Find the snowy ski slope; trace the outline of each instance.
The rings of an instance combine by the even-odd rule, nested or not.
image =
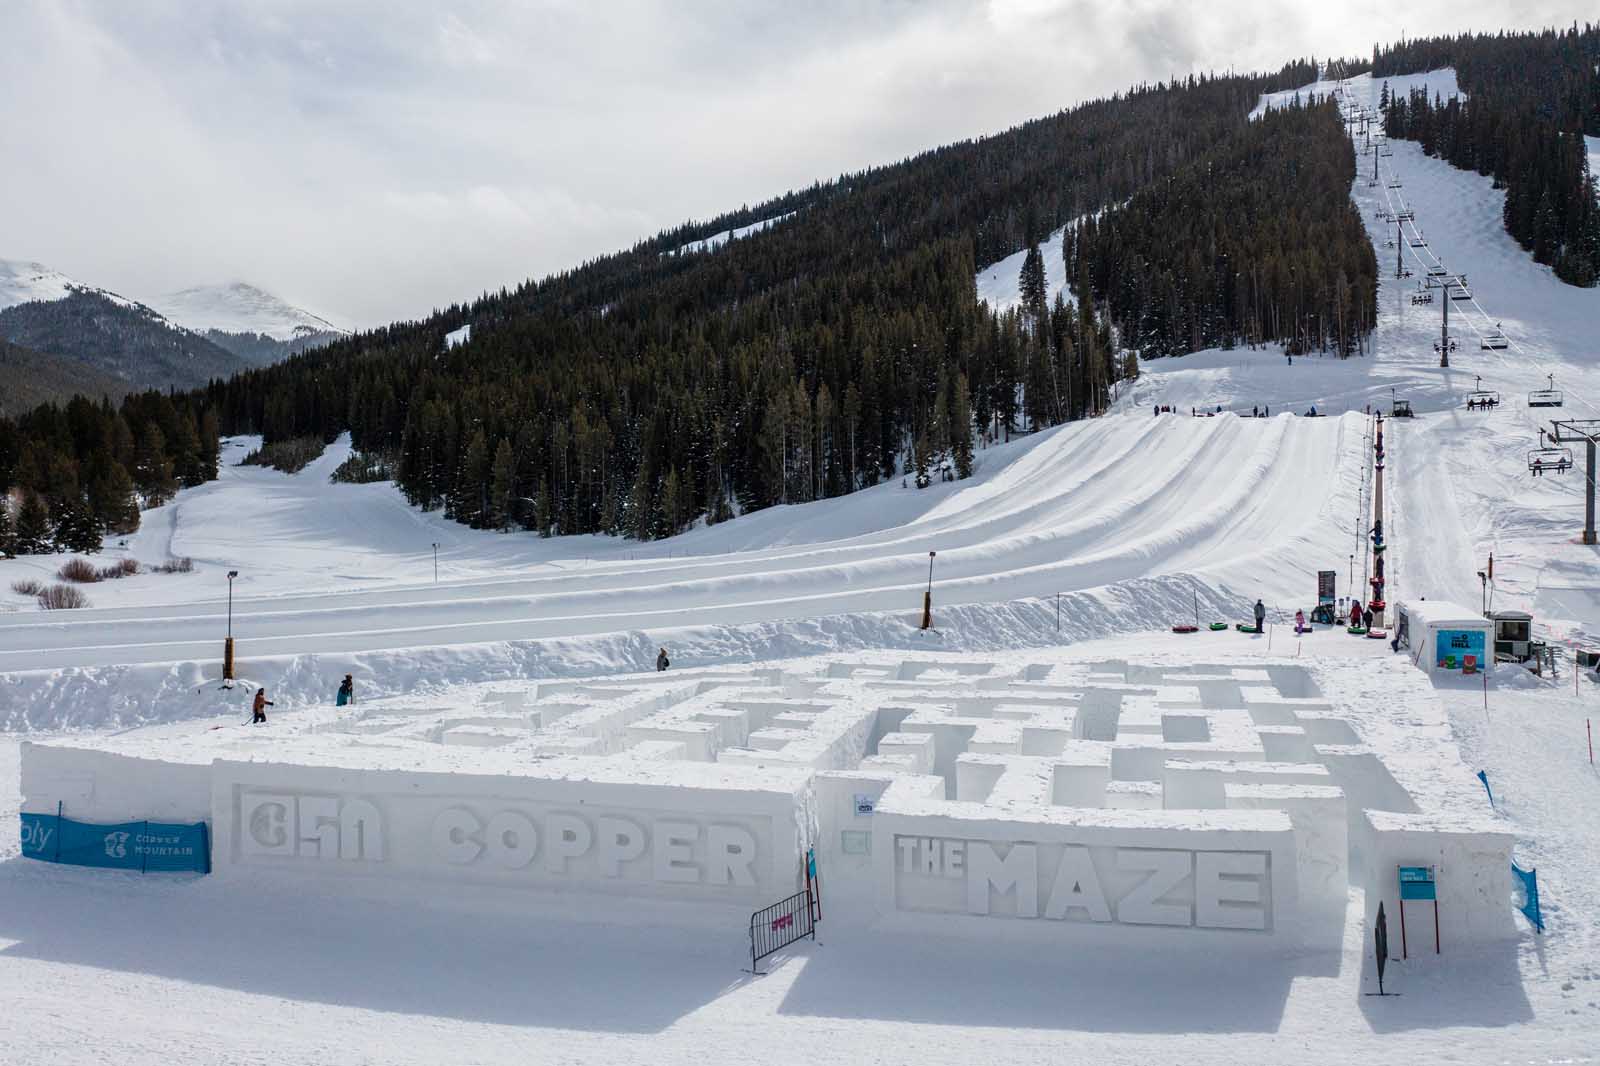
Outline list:
[[[1343,552],[1350,539],[1364,433],[1362,419],[1200,419],[1127,415],[1072,425],[984,452],[975,479],[921,492],[890,483],[843,499],[785,508],[691,533],[659,547],[591,537],[574,542],[477,533],[408,508],[391,486],[334,486],[325,479],[347,449],[338,447],[294,477],[252,467],[225,466],[222,478],[151,514],[127,551],[146,562],[177,554],[196,558],[194,575],[146,576],[90,587],[98,606],[66,615],[17,610],[0,616],[0,671],[51,680],[62,670],[103,675],[118,668],[215,660],[226,624],[225,569],[239,567],[233,623],[245,658],[356,654],[402,649],[645,632],[652,635],[711,624],[728,627],[887,612],[873,627],[912,631],[927,575],[928,551],[938,551],[934,590],[939,609],[1092,591],[1108,617],[1143,628],[1170,622],[1170,602],[1154,614],[1128,584],[1158,578],[1187,606],[1196,594],[1289,601],[1302,581],[1303,559]],[[43,575],[58,559],[4,563],[5,585],[22,573]],[[435,540],[441,544],[441,581],[429,581]],[[10,716],[38,720],[15,701]]]

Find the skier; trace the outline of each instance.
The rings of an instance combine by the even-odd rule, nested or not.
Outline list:
[[[353,678],[352,674],[346,674],[337,692],[336,705],[341,707],[353,702]]]
[[[252,710],[252,724],[258,724],[265,723],[267,719],[264,707],[275,706],[273,702],[267,699],[264,687],[259,688],[253,699]]]
[[[1297,609],[1295,616],[1295,631],[1298,636],[1306,631],[1304,614],[1303,610]]]
[[[664,647],[660,647],[656,661],[656,668],[658,672],[663,672],[668,669],[670,662]]]
[[[1262,601],[1258,598],[1254,606],[1254,615],[1256,631],[1258,634],[1264,631],[1264,621],[1266,610]]]

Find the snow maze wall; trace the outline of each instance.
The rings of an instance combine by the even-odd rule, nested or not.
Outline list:
[[[1272,664],[1168,656],[1155,663],[1075,659],[1066,653],[907,659],[879,653],[604,679],[488,685],[279,716],[263,727],[172,724],[96,738],[23,745],[23,810],[93,822],[208,821],[217,875],[386,879],[426,885],[469,883],[584,896],[588,907],[645,896],[750,911],[798,890],[805,848],[815,847],[828,919],[923,931],[1027,927],[1030,936],[1109,943],[1338,946],[1352,886],[1364,889],[1367,912],[1397,909],[1396,866],[1436,866],[1442,939],[1453,946],[1514,936],[1507,875],[1512,842],[1455,749],[1442,705],[1421,675],[1398,662]]]

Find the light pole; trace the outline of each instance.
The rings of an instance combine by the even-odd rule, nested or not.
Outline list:
[[[928,583],[925,593],[924,608],[921,629],[926,630],[931,628],[931,586],[934,562],[936,551],[929,551],[929,568]]]
[[[438,542],[432,542],[433,556],[434,582],[437,583],[438,579]]]
[[[234,641],[232,636],[231,627],[233,588],[234,579],[238,577],[238,570],[227,571],[228,590],[227,633],[225,643],[224,682],[232,682],[235,677]]]

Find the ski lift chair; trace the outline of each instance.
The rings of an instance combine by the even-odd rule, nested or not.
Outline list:
[[[1564,473],[1572,469],[1573,459],[1571,449],[1563,447],[1542,447],[1528,452],[1528,465],[1530,473],[1537,477],[1547,473]]]
[[[1443,277],[1447,275],[1446,269],[1441,265],[1440,266],[1430,267],[1427,272],[1429,277]]]
[[[1449,294],[1451,300],[1457,301],[1472,300],[1472,295],[1469,289],[1464,285],[1451,286]]]
[[[1487,410],[1499,406],[1500,396],[1498,392],[1487,390],[1477,390],[1468,394],[1467,403],[1467,410]]]
[[[1527,402],[1529,407],[1559,407],[1563,406],[1564,397],[1562,391],[1553,388],[1553,375],[1546,375],[1549,386],[1546,390],[1535,390],[1529,393]]]
[[[1419,233],[1409,239],[1409,246],[1415,248],[1423,248],[1427,247],[1427,240]]]
[[[1481,339],[1481,350],[1502,350],[1508,348],[1508,340],[1504,333],[1498,327]]]
[[[1411,303],[1414,305],[1421,305],[1433,303],[1433,295],[1432,291],[1422,287],[1419,284],[1419,288],[1411,294]]]

